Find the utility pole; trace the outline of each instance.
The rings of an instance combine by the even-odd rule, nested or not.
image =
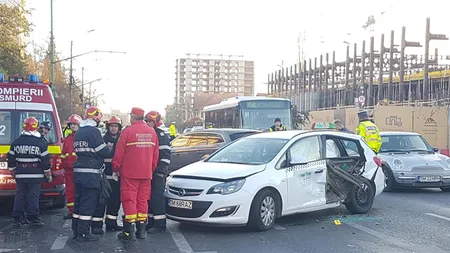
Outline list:
[[[54,85],[54,43],[53,24],[53,0],[50,0],[50,5],[51,11],[50,9],[51,15],[51,27],[50,46],[50,77],[51,89],[54,96],[56,95],[56,91]]]
[[[71,41],[70,55],[70,71],[69,90],[70,108],[70,113],[71,115],[73,111],[72,108],[72,95],[73,77],[73,56],[72,58],[73,50],[73,41]]]
[[[84,67],[82,67],[82,76],[81,91],[81,96],[82,112],[83,112],[85,106],[84,105]]]

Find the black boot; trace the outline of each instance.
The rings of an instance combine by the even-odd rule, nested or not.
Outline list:
[[[148,230],[152,228],[153,226],[153,218],[149,218],[146,226],[146,230]]]
[[[100,227],[101,228],[96,227],[92,227],[94,228],[91,228],[91,233],[95,235],[103,235],[104,233],[103,229]]]
[[[130,223],[126,221],[124,221],[124,227],[122,232],[117,235],[118,239],[124,241],[134,241],[136,240],[135,235],[135,230],[136,224],[134,223]]]
[[[19,216],[19,221],[21,225],[29,225],[30,223],[30,221],[26,218],[28,217],[22,216],[20,218]]]
[[[144,222],[137,222],[136,225],[136,229],[137,229],[136,233],[136,237],[139,239],[145,239],[146,237],[146,223]]]
[[[32,216],[34,217],[30,217],[30,226],[35,227],[40,227],[44,226],[44,223],[41,222],[38,216]]]
[[[19,217],[14,217],[13,229],[19,229],[21,224],[20,219],[19,221]]]
[[[98,237],[93,235],[89,233],[84,234],[78,233],[77,234],[75,238],[78,242],[96,241],[100,240],[99,239]]]
[[[106,231],[122,231],[123,229],[123,227],[118,225],[116,220],[108,219],[105,220],[106,227]]]

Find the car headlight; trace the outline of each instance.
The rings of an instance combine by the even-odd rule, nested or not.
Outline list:
[[[394,159],[393,162],[393,169],[396,170],[403,170],[404,168],[404,163],[399,159]]]
[[[241,179],[239,180],[233,181],[219,184],[212,187],[208,190],[207,194],[218,194],[225,195],[234,193],[240,190],[244,184],[245,183],[245,179]]]

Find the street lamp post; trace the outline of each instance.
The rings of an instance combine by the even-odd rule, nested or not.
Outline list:
[[[53,94],[54,96],[56,95],[56,91],[54,85],[53,86],[54,80],[54,63],[55,65],[54,58],[54,44],[53,25],[53,0],[50,0],[51,10],[50,9],[51,17],[51,25],[50,44],[50,82],[52,85],[50,86]]]

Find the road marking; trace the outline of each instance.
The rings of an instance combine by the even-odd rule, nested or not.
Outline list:
[[[178,223],[173,221],[167,220],[167,226],[168,230],[172,237],[172,238],[176,245],[180,253],[217,253],[217,251],[199,252],[194,252],[192,248],[184,236],[181,232],[178,227]]]
[[[7,252],[16,251],[16,249],[0,249],[0,252]]]
[[[51,248],[51,250],[59,250],[63,249],[68,239],[68,236],[60,236],[62,237],[57,237],[54,242]]]
[[[389,243],[397,246],[404,249],[409,250],[413,252],[420,253],[427,253],[431,252],[436,253],[443,253],[447,252],[435,246],[429,245],[417,245],[410,243],[402,242],[400,239],[396,238],[390,236],[374,230],[360,225],[359,224],[349,223],[344,223],[350,226],[360,230],[371,235],[379,238]]]
[[[450,221],[450,218],[443,216],[432,213],[425,213],[425,215],[431,216],[445,220]]]
[[[285,228],[278,224],[274,224],[273,228],[276,230],[285,230]]]
[[[65,228],[71,228],[71,220],[69,219],[65,221],[62,227]]]

